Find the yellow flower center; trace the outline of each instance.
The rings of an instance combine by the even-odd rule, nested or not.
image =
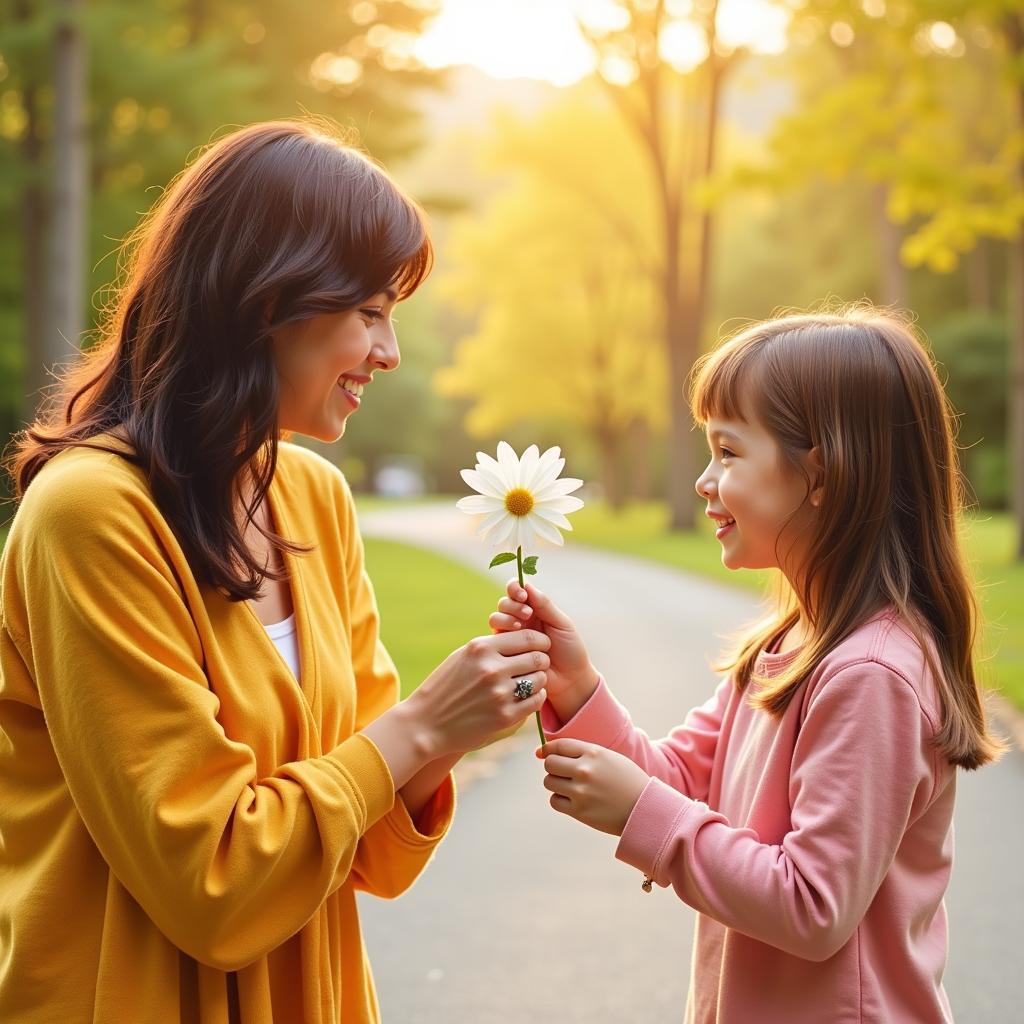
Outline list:
[[[506,493],[505,500],[505,508],[511,514],[518,517],[526,516],[533,508],[535,503],[532,493],[524,488],[514,488]]]

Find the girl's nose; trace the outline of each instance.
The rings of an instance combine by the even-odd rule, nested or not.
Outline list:
[[[695,489],[699,496],[706,499],[710,498],[717,488],[717,485],[713,477],[706,471],[696,480]]]

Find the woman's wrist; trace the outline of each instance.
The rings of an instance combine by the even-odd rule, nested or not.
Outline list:
[[[415,695],[394,705],[362,730],[363,734],[375,744],[388,765],[396,791],[400,789],[426,765],[447,753],[442,747],[424,712],[422,702],[414,700]]]

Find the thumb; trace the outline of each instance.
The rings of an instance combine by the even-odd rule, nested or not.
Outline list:
[[[546,594],[539,590],[531,583],[525,584],[528,595],[528,603],[538,617],[546,624],[556,628],[570,630],[575,628],[570,618],[562,612]]]

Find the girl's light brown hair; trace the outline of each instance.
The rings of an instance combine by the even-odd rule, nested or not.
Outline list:
[[[284,573],[266,569],[245,544],[237,513],[245,477],[253,483],[247,518],[262,502],[275,471],[278,448],[278,378],[270,339],[283,326],[319,315],[352,309],[390,286],[407,298],[430,272],[432,253],[425,217],[417,204],[328,120],[310,118],[253,124],[211,143],[171,184],[126,242],[119,258],[120,279],[96,344],[60,378],[52,406],[14,440],[6,460],[18,501],[46,462],[69,447],[90,447],[123,455],[144,471],[158,507],[176,533],[197,578],[242,601],[257,598],[264,578],[285,579]],[[309,547],[255,526],[278,550],[307,551]],[[126,454],[97,435],[116,429],[127,435],[134,450]]]
[[[741,691],[754,679],[755,659],[797,622],[802,608],[811,631],[805,646],[787,669],[771,679],[759,679],[750,703],[773,714],[780,714],[825,654],[881,609],[894,605],[913,630],[936,681],[943,706],[943,720],[934,744],[950,762],[972,770],[996,758],[1006,746],[989,731],[974,662],[979,615],[958,538],[965,495],[952,426],[956,420],[926,349],[905,319],[864,304],[833,312],[787,316],[750,326],[700,359],[691,376],[691,410],[702,427],[712,417],[761,422],[778,443],[782,460],[805,477],[808,497],[812,486],[800,456],[817,446],[824,466],[820,509],[799,578],[800,594],[781,579],[778,611],[743,638],[721,670],[731,672]]]

